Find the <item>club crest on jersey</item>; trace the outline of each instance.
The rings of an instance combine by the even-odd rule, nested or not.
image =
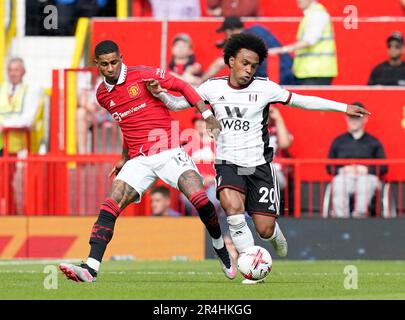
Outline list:
[[[137,84],[132,84],[134,85],[130,85],[127,89],[130,97],[133,98],[137,97],[140,91],[140,90]]]
[[[249,94],[249,101],[252,102],[257,102],[258,96],[257,94]]]

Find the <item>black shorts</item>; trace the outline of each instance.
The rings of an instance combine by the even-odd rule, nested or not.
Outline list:
[[[238,166],[229,162],[225,164],[215,163],[217,190],[217,197],[219,200],[219,194],[220,190],[227,188],[235,190],[245,194],[246,198],[245,203],[245,210],[250,214],[258,214],[278,217],[280,213],[280,192],[276,172],[271,163],[267,163],[256,167],[247,168]]]

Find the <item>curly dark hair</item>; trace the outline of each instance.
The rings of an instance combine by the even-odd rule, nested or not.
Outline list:
[[[250,50],[258,54],[259,58],[259,65],[266,59],[268,54],[268,50],[266,45],[264,41],[259,37],[255,35],[247,33],[241,33],[237,34],[231,36],[226,42],[223,51],[224,61],[229,67],[229,61],[230,57],[236,57],[237,53],[242,49]]]

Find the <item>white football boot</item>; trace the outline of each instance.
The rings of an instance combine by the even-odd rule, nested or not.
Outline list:
[[[64,263],[59,264],[59,268],[65,275],[69,280],[72,280],[76,282],[95,282],[97,278],[90,273],[88,269],[83,267],[85,265],[84,263],[79,266],[77,266],[72,264]]]
[[[288,252],[288,245],[286,239],[281,230],[281,229],[276,221],[275,227],[276,229],[276,236],[272,239],[267,241],[270,241],[276,253],[279,257],[286,257]]]

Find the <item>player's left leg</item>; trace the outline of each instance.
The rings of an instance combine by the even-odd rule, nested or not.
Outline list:
[[[203,186],[202,178],[197,169],[193,161],[185,151],[181,148],[177,148],[170,151],[170,156],[166,161],[165,165],[157,171],[157,175],[164,181],[170,185],[180,190],[189,200],[196,209],[200,217],[212,239],[212,242],[215,252],[220,260],[224,272],[227,277],[231,279],[235,278],[237,274],[234,258],[230,255],[225,245],[222,235],[220,225],[218,221],[217,213],[214,205],[208,198]]]
[[[142,158],[134,158],[127,161],[114,180],[110,196],[101,204],[99,216],[93,226],[91,233],[89,242],[90,246],[90,252],[87,261],[77,266],[67,263],[61,263],[59,267],[68,279],[80,282],[95,282],[103,257],[108,245],[112,239],[116,221],[122,211],[132,202],[140,202],[142,195],[156,180],[156,176],[152,169],[144,164]]]
[[[178,184],[179,190],[186,196],[196,209],[202,222],[203,222],[207,230],[211,237],[214,250],[220,260],[222,266],[226,276],[231,279],[234,279],[237,275],[235,263],[233,258],[229,253],[225,245],[215,207],[211,201],[208,198],[203,186],[201,177],[197,171],[193,170],[188,170],[179,177]]]
[[[248,176],[247,177],[247,190],[246,211],[251,215],[257,231],[262,240],[270,242],[279,257],[286,257],[288,249],[287,242],[276,220],[280,213],[280,194],[276,171],[271,164],[267,163],[256,167],[254,173]]]
[[[257,232],[261,239],[271,243],[278,256],[282,257],[286,256],[288,251],[288,247],[286,239],[283,234],[279,225],[276,220],[277,217],[258,214],[252,214],[252,218],[254,222]]]

